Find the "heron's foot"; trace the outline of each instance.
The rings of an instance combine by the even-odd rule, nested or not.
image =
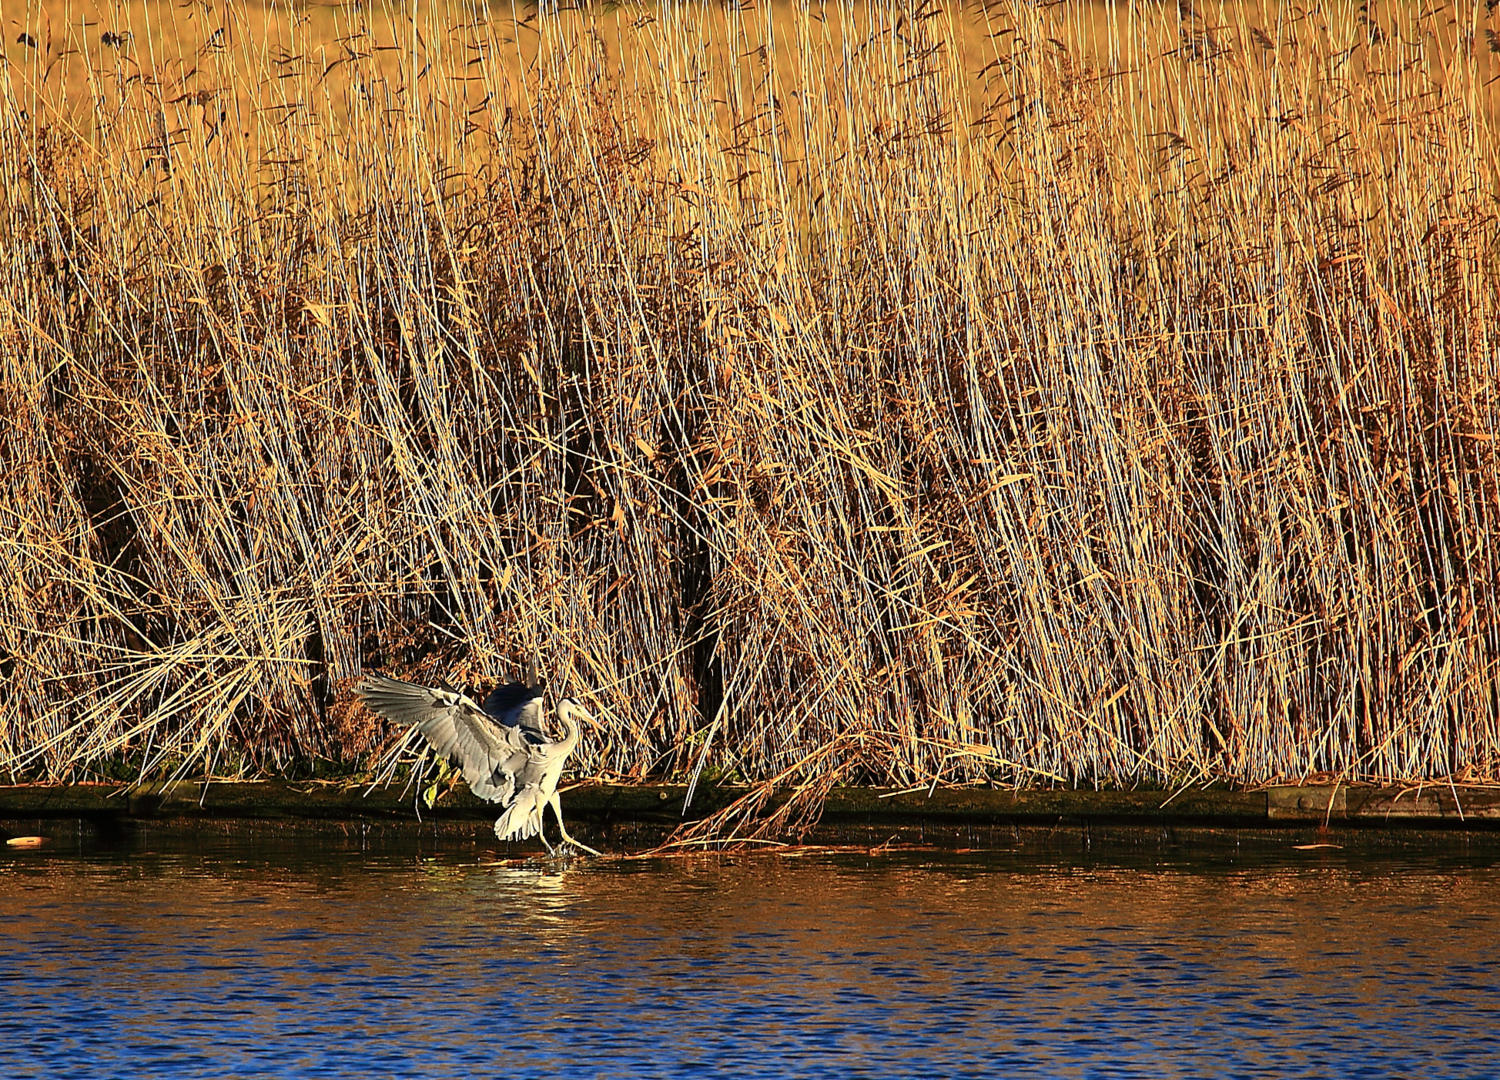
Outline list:
[[[558,824],[562,841],[572,845],[580,850],[601,858],[602,853],[578,841],[568,833],[561,812],[559,796],[554,792],[548,800]]]
[[[602,857],[602,853],[575,839],[565,829],[560,827],[562,841],[575,847],[581,850],[597,857]]]

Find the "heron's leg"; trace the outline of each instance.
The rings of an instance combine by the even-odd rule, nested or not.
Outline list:
[[[549,857],[556,857],[557,852],[547,840],[545,836],[545,806],[544,804],[537,833],[538,837],[548,852]],[[515,838],[515,830],[501,832],[501,824],[507,820],[503,817],[495,824],[495,833],[498,839],[509,842]]]
[[[558,822],[562,840],[580,849],[593,855],[602,857],[602,853],[578,841],[567,832],[561,813],[559,796],[554,792],[549,798],[548,803],[553,810]]]

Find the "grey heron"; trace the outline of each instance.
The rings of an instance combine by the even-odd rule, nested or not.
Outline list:
[[[460,766],[473,794],[502,805],[504,812],[494,825],[498,839],[539,837],[550,854],[556,854],[544,835],[544,811],[549,805],[556,816],[563,841],[596,856],[600,853],[570,836],[563,822],[557,787],[566,760],[578,743],[580,732],[578,718],[592,719],[576,700],[562,697],[557,706],[557,718],[564,736],[554,741],[541,727],[541,689],[535,685],[535,665],[527,682],[503,684],[488,696],[483,710],[464,694],[447,688],[432,688],[367,672],[354,691],[373,711],[396,723],[416,726],[436,751]]]

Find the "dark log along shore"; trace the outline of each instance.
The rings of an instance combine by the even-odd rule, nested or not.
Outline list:
[[[829,793],[817,823],[802,835],[805,842],[830,843],[918,842],[958,848],[1025,828],[1173,830],[1179,828],[1283,833],[1340,831],[1500,832],[1500,788],[1441,785],[1383,787],[1338,785],[1276,786],[1248,791],[1208,789],[1114,791],[970,788],[898,791],[838,787]],[[45,829],[47,822],[78,818],[106,831],[137,824],[197,821],[364,822],[402,826],[421,822],[459,828],[494,817],[497,809],[459,786],[426,808],[411,789],[294,781],[183,781],[173,785],[0,786],[0,824],[15,834],[23,821]],[[684,785],[583,785],[564,790],[563,809],[574,829],[617,847],[645,848],[666,839],[677,826],[720,811],[745,792],[738,788],[700,788],[684,815]],[[733,836],[714,843],[735,844]]]

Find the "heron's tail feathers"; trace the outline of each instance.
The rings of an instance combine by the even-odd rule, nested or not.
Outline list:
[[[526,839],[539,834],[542,828],[542,815],[545,804],[537,787],[529,786],[520,791],[505,812],[495,823],[495,834],[500,840],[517,839]]]

